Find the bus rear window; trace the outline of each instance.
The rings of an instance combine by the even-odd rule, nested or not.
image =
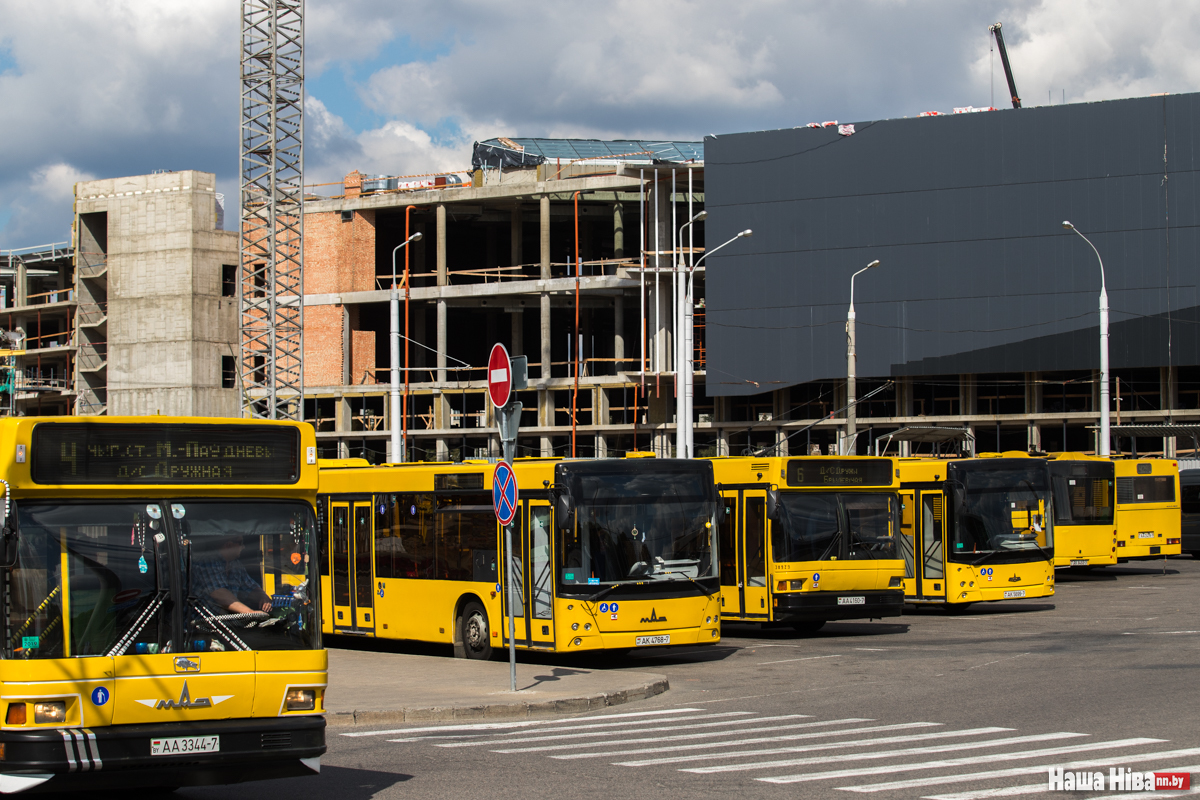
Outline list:
[[[1175,502],[1174,476],[1145,476],[1121,477],[1117,479],[1117,502],[1121,504],[1156,503]]]

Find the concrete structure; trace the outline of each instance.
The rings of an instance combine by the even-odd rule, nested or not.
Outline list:
[[[56,415],[69,413],[75,402],[74,380],[76,307],[74,284],[74,250],[68,241],[18,250],[0,251],[0,322],[4,335],[0,343],[3,353],[0,360],[0,413],[29,415],[36,414]]]
[[[1098,311],[1100,272],[1094,251],[1061,224],[1068,219],[1085,232],[1103,256],[1111,304],[1112,422],[1142,424],[1200,421],[1200,299],[1194,278],[1200,251],[1196,140],[1200,135],[1200,93],[860,123],[850,128],[804,128],[726,135],[706,140],[710,237],[715,241],[751,226],[756,236],[740,252],[724,251],[709,258],[710,392],[777,411],[774,419],[737,437],[735,448],[770,446],[784,435],[817,425],[786,443],[793,454],[815,445],[828,449],[845,424],[845,322],[848,276],[876,258],[885,265],[857,285],[858,396],[892,382],[858,409],[858,453],[892,430],[909,425],[969,427],[980,449],[1092,450],[1100,409]],[[1139,440],[1138,452],[1173,452],[1173,442]]]

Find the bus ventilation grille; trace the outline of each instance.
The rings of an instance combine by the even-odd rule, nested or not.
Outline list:
[[[286,748],[291,746],[291,732],[283,732],[281,733],[266,733],[262,734],[262,749],[271,749]]]

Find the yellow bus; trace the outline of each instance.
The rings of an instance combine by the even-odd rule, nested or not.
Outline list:
[[[1044,597],[1054,594],[1054,525],[1047,512],[1052,507],[1049,471],[1045,460],[1014,452],[991,457],[951,460],[898,458],[901,505],[901,548],[905,557],[905,601],[916,604],[940,604],[960,609],[974,602]]]
[[[716,494],[709,462],[647,458],[583,460],[517,459],[514,468],[521,500],[514,526],[514,642],[520,648],[561,652],[717,642],[719,638],[719,587],[716,570]],[[329,633],[452,644],[457,656],[484,660],[508,645],[509,620],[503,563],[504,531],[496,522],[490,489],[495,466],[489,462],[391,464],[373,467],[361,462],[321,462],[319,507],[325,552],[321,559],[324,630]]]
[[[1057,453],[1048,458],[1054,502],[1054,563],[1056,568],[1089,568],[1117,563],[1117,534],[1115,518],[1116,483],[1114,462],[1110,459],[1085,455],[1081,453]]]
[[[1141,459],[1114,459],[1117,486],[1116,495],[1116,517],[1117,555],[1119,561],[1154,559],[1181,554],[1181,502],[1178,462],[1168,459],[1145,458]]]
[[[898,483],[893,458],[819,457],[713,458],[714,473],[725,509],[719,533],[722,620],[787,624],[803,632],[817,631],[829,620],[868,619],[901,615],[904,598],[901,584],[904,566],[897,551]]]
[[[158,417],[34,418],[0,419],[0,501],[5,635],[0,670],[0,792],[198,785],[316,774],[325,746],[323,707],[328,661],[321,644],[316,587],[308,572],[315,556],[316,441],[311,425],[279,422]]]

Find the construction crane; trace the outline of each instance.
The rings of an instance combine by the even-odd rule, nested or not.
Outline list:
[[[241,190],[239,304],[240,308],[240,369],[245,417],[303,420],[303,138],[304,0],[242,0],[241,52]]]
[[[993,34],[1000,53],[1002,63],[1009,89],[1013,108],[1017,109],[1021,108],[1021,101],[1018,95],[1008,57],[1001,30],[1002,24],[998,22],[993,25],[989,26],[989,31]]]

